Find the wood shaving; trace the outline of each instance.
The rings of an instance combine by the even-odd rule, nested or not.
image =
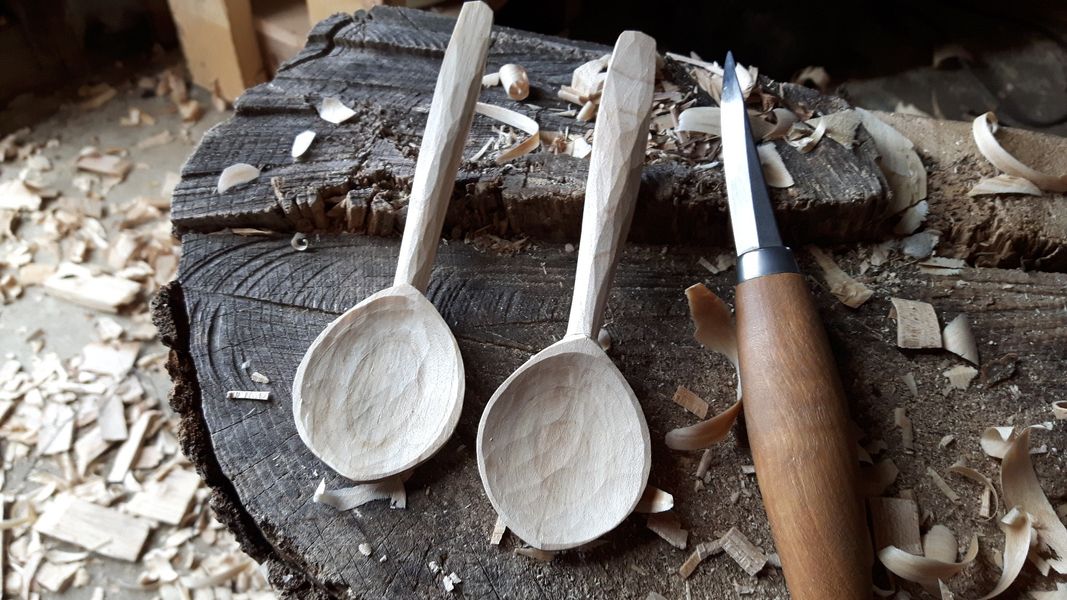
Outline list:
[[[463,583],[461,579],[454,571],[442,579],[442,584],[446,592],[455,592],[457,587]]]
[[[1034,529],[1034,524],[1029,514],[1020,510],[1019,507],[1014,507],[1001,520],[998,525],[1005,535],[1005,541],[1002,561],[1002,570],[996,586],[989,592],[978,600],[987,600],[999,595],[1014,583],[1026,562],[1032,543],[1032,533]]]
[[[973,367],[966,365],[960,365],[945,371],[943,374],[949,381],[952,388],[962,390],[966,390],[974,379],[978,374],[978,370]]]
[[[710,541],[697,545],[692,553],[680,567],[678,571],[683,579],[688,579],[696,569],[702,561],[709,557],[714,556],[723,552],[720,540]]]
[[[36,211],[40,209],[42,201],[41,196],[27,187],[23,181],[15,179],[2,182],[0,182],[0,209],[4,210],[19,211]]]
[[[751,543],[736,527],[732,527],[728,532],[719,539],[720,546],[745,572],[754,577],[766,565],[767,557],[762,550]]]
[[[1043,190],[1054,192],[1067,192],[1067,175],[1054,176],[1032,168],[1024,164],[1004,149],[995,138],[995,134],[1000,125],[994,113],[988,112],[974,119],[972,126],[972,131],[975,142],[979,150],[986,159],[996,167],[1005,173],[1028,180]]]
[[[1001,174],[991,178],[985,178],[981,180],[968,192],[968,196],[973,197],[988,195],[1027,195],[1040,196],[1044,193],[1033,182],[1024,178],[1006,174]]]
[[[794,185],[795,181],[785,165],[773,142],[767,142],[757,146],[757,153],[765,179],[766,184],[770,187],[777,188],[788,188]]]
[[[939,439],[938,447],[942,449],[946,448],[955,442],[956,438],[953,434],[948,434]]]
[[[684,386],[678,386],[676,391],[672,399],[674,403],[684,408],[701,419],[706,419],[709,407],[708,403],[701,398],[696,394]]]
[[[915,378],[914,373],[910,372],[905,374],[902,378],[906,386],[914,398],[919,398],[919,392],[917,387],[917,383]]]
[[[406,493],[403,476],[396,476],[377,482],[359,485],[327,491],[325,478],[321,480],[313,495],[313,502],[326,505],[342,512],[350,510],[376,500],[389,499],[391,508],[406,508]]]
[[[664,512],[655,514],[649,515],[647,519],[647,527],[654,532],[660,537],[676,548],[684,550],[686,548],[689,532],[683,528],[677,515],[672,512]]]
[[[886,490],[893,484],[899,474],[899,470],[892,460],[887,458],[869,467],[861,467],[859,481],[861,494],[865,496],[872,497],[882,496]]]
[[[902,498],[871,497],[867,499],[871,517],[873,542],[877,551],[889,546],[894,546],[912,554],[918,554],[922,553],[918,507],[914,500]]]
[[[909,300],[898,298],[890,298],[893,306],[889,317],[897,319],[897,347],[911,349],[942,348],[941,329],[933,306],[925,302]]]
[[[499,77],[500,85],[503,86],[508,96],[513,100],[520,101],[526,99],[529,94],[529,82],[526,70],[520,65],[508,63],[502,66],[499,70]]]
[[[34,524],[34,529],[40,533],[108,557],[131,562],[137,561],[150,533],[150,527],[144,521],[109,508],[105,508],[69,495],[63,495],[52,502]]]
[[[514,554],[525,556],[541,562],[549,563],[553,561],[556,555],[555,552],[546,551],[531,547],[521,547],[514,550]]]
[[[807,121],[808,125],[825,127],[825,136],[846,147],[851,147],[855,140],[856,132],[861,122],[860,116],[853,110],[849,109],[810,119]]]
[[[1056,420],[1067,420],[1067,400],[1059,400],[1061,401],[1056,401],[1051,404],[1051,409]]]
[[[961,313],[945,327],[942,335],[944,348],[970,362],[975,365],[979,364],[978,349],[971,326],[966,314]]]
[[[1038,539],[1055,553],[1057,557],[1048,561],[1050,565],[1057,573],[1067,574],[1067,529],[1056,513],[1041,487],[1030,457],[1030,435],[1031,427],[1023,428],[1011,442],[1003,458],[1001,468],[1001,486],[1006,506],[1016,507],[1030,515],[1034,521],[1034,527],[1038,533]]]
[[[922,539],[923,554],[929,558],[946,562],[955,562],[957,558],[959,550],[955,536],[949,528],[940,524],[935,524]]]
[[[806,250],[811,254],[821,269],[832,294],[841,302],[851,308],[856,308],[862,305],[873,295],[873,291],[844,272],[832,257],[815,246],[807,246]]]
[[[723,412],[711,418],[691,426],[675,429],[669,432],[666,437],[666,445],[670,448],[676,450],[694,450],[707,448],[719,442],[728,435],[742,410],[742,404],[740,399]]]
[[[495,87],[500,85],[500,75],[499,71],[483,75],[481,82],[482,87],[487,88]]]
[[[810,133],[798,135],[792,138],[787,136],[787,143],[791,146],[795,148],[801,153],[809,153],[817,146],[826,132],[827,125],[825,121],[820,121]],[[794,126],[794,131],[799,130]]]
[[[736,367],[738,363],[736,330],[732,313],[723,301],[701,283],[688,287],[685,292],[689,306],[691,318],[696,328],[694,338],[703,346],[724,356]]]
[[[926,274],[942,276],[949,276],[961,274],[963,268],[967,266],[965,260],[945,257],[932,257],[918,263],[920,272]]]
[[[291,156],[294,158],[302,157],[310,147],[316,136],[316,132],[311,130],[305,130],[295,136],[291,151]]]
[[[253,382],[260,384],[269,384],[270,380],[267,376],[262,374],[257,371],[253,371],[250,376]]]
[[[890,572],[906,580],[937,588],[939,580],[947,581],[971,564],[977,556],[979,548],[977,533],[972,538],[969,548],[962,561],[956,562],[948,562],[911,554],[895,546],[889,546],[878,551],[878,557]]]
[[[130,427],[128,438],[119,449],[107,477],[107,483],[122,483],[138,455],[143,444],[149,428],[155,418],[161,414],[159,411],[148,410],[140,415],[134,425]]]
[[[905,235],[913,233],[922,225],[929,213],[929,203],[925,200],[923,200],[905,209],[902,213],[899,221],[894,228],[894,233],[901,235]]]
[[[217,184],[217,193],[222,194],[232,189],[256,180],[260,174],[260,170],[254,166],[244,163],[238,163],[225,168],[220,174]]]
[[[1007,426],[1005,427],[990,427],[985,429],[980,437],[980,445],[984,453],[992,458],[1003,459],[1011,444],[1014,434],[1014,427]]]
[[[266,401],[270,400],[270,391],[254,391],[236,390],[226,391],[226,398],[229,399]]]
[[[947,470],[951,473],[959,475],[983,485],[983,490],[980,503],[979,516],[984,519],[988,519],[999,513],[999,498],[996,490],[991,480],[983,474],[976,470],[968,466],[960,460]]]
[[[489,543],[492,545],[499,545],[507,531],[507,527],[501,518],[498,516],[490,534]]]
[[[925,168],[911,141],[891,126],[880,119],[872,113],[856,107],[855,112],[865,129],[870,135],[880,156],[878,165],[885,176],[893,196],[891,210],[892,214],[900,213],[927,197],[927,176]],[[903,233],[912,233],[913,229]]]
[[[145,485],[145,489],[135,494],[125,506],[127,512],[155,521],[178,526],[185,517],[200,485],[200,478],[194,471],[174,470],[161,481],[152,481]]]
[[[673,495],[652,485],[647,485],[642,496],[635,507],[633,512],[640,513],[658,513],[671,510],[674,506],[674,500]]]
[[[478,102],[475,106],[475,112],[483,115],[525,132],[530,137],[502,151],[495,159],[496,164],[502,164],[533,151],[540,145],[539,125],[532,118],[512,110],[499,106]]]
[[[350,108],[343,103],[337,97],[325,97],[322,101],[318,108],[319,117],[333,124],[339,124],[346,121],[356,114],[356,111]]]
[[[954,503],[958,503],[960,499],[959,495],[953,490],[937,471],[932,468],[928,468],[927,473],[937,487],[948,499]]]

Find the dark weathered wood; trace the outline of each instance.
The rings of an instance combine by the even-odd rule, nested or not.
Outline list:
[[[400,227],[416,154],[440,61],[452,27],[452,20],[424,12],[379,7],[370,14],[336,15],[314,27],[305,50],[280,69],[274,81],[251,89],[236,102],[236,117],[210,131],[182,170],[183,180],[174,193],[173,221],[180,231],[211,231],[226,227],[262,227],[279,231],[345,228],[339,219],[322,220],[322,213],[351,190],[368,203],[382,194]],[[577,241],[588,160],[537,152],[500,166],[487,157],[462,164],[445,235],[463,234],[489,227],[494,234],[554,241]],[[774,193],[783,230],[792,242],[874,239],[886,231],[887,194],[873,153],[863,144],[851,150],[834,143],[820,144],[814,152],[805,155],[780,142],[778,148],[798,184]],[[720,243],[729,236],[721,169],[693,170],[694,164],[672,157],[647,165],[630,239],[652,243]],[[495,27],[487,71],[509,62],[522,63],[531,76],[531,95],[523,104],[509,100],[500,87],[482,90],[481,101],[500,104],[535,117],[543,131],[585,132],[592,127],[550,109],[573,109],[555,95],[579,64],[610,52],[611,48]],[[236,162],[252,163],[264,169],[258,181],[221,195],[213,193],[219,171]],[[848,107],[843,100],[820,96],[807,88],[765,81],[792,104],[823,111]],[[336,126],[319,119],[315,108],[326,96],[337,96],[360,113],[347,122]],[[471,158],[495,133],[497,124],[482,116],[476,117],[466,155]],[[305,158],[295,163],[289,154],[293,136],[308,128],[319,134]],[[687,90],[695,85],[683,69],[664,69],[664,76]]]
[[[311,340],[331,318],[392,280],[397,240],[347,235],[310,235],[310,250],[294,252],[287,237],[240,237],[228,234],[186,234],[180,276],[157,305],[156,317],[173,352],[170,368],[176,380],[175,406],[181,416],[183,447],[213,488],[213,504],[253,556],[270,566],[273,583],[294,598],[311,597],[311,592],[361,598],[439,598],[443,592],[427,563],[434,561],[463,578],[466,598],[642,598],[653,590],[675,599],[685,597],[686,585],[675,572],[689,552],[674,549],[643,527],[643,517],[631,517],[600,546],[561,555],[549,565],[511,554],[516,542],[510,535],[498,549],[487,544],[495,517],[478,478],[473,446],[477,422],[488,396],[513,369],[565,331],[575,256],[554,245],[509,257],[481,253],[463,243],[442,246],[428,294],[458,337],[466,366],[468,392],[461,421],[453,440],[409,480],[408,510],[392,510],[380,502],[343,515],[310,500],[321,477],[332,487],[347,485],[311,455],[294,431],[289,388],[297,363]],[[921,505],[964,538],[974,530],[998,540],[995,524],[975,521],[976,503],[966,483],[954,481],[965,500],[953,507],[924,474],[928,466],[942,471],[960,457],[993,476],[996,464],[981,455],[977,436],[986,425],[1048,421],[1050,400],[1067,396],[1067,275],[967,269],[960,277],[929,277],[900,264],[889,267],[898,277],[867,278],[877,296],[855,312],[837,303],[817,282],[813,284],[856,421],[871,438],[885,439],[902,474],[890,492],[912,487]],[[687,385],[721,411],[733,401],[734,373],[725,360],[699,348],[693,339],[682,290],[701,279],[730,302],[733,273],[708,278],[696,260],[711,249],[630,247],[622,258],[606,317],[615,344],[609,353],[641,399],[653,439],[652,483],[675,494],[677,512],[695,544],[735,525],[768,552],[773,547],[754,480],[740,471],[751,459],[746,450],[728,442],[715,447],[707,488],[695,491],[693,475],[701,453],[670,452],[662,441],[667,430],[695,421],[670,399],[677,385]],[[1012,378],[942,395],[945,368],[960,361],[943,352],[914,353],[895,349],[894,323],[888,316],[890,294],[931,300],[945,322],[964,310],[973,318],[984,364],[1015,364]],[[687,584],[692,598],[726,598],[747,576],[724,555],[703,564]],[[1067,467],[1059,454],[1036,460],[1042,482],[1052,499],[1067,497]],[[270,377],[271,403],[225,400],[227,389],[258,389],[249,376],[254,369]],[[891,414],[896,406],[906,406],[915,426],[916,453],[903,453]],[[781,571],[768,567],[755,582],[757,600],[785,596]],[[976,568],[952,584],[975,595],[988,589],[989,570]],[[1040,440],[1058,449],[1067,446],[1067,437],[1061,428]],[[912,398],[900,376],[914,371],[922,398]],[[951,450],[940,450],[936,443],[948,432],[958,437]],[[365,541],[375,549],[372,558],[362,557],[355,547]]]

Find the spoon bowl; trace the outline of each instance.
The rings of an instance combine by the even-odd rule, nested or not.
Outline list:
[[[590,542],[618,525],[634,509],[644,490],[649,473],[651,455],[648,429],[635,393],[603,350],[589,337],[578,335],[564,338],[531,358],[500,386],[488,404],[478,432],[479,470],[492,505],[517,536],[536,547],[553,552]]]
[[[409,284],[399,284],[370,296],[338,317],[320,333],[299,365],[294,380],[293,408],[299,436],[325,463],[340,474],[353,480],[376,480],[396,475],[420,464],[439,450],[456,426],[462,409],[464,370],[457,343],[440,314],[420,292]]]

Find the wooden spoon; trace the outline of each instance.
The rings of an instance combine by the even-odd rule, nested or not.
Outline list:
[[[315,455],[341,475],[356,482],[374,481],[402,473],[431,457],[450,437],[460,416],[464,391],[464,369],[456,341],[442,317],[424,295],[461,156],[468,137],[488,49],[493,11],[481,1],[464,3],[441,66],[414,175],[394,285],[367,298],[330,323],[312,343],[297,369],[293,386],[293,407],[298,434]]]
[[[618,39],[608,71],[595,128],[572,307],[566,337],[529,359],[496,390],[482,417],[477,438],[478,468],[490,501],[508,527],[525,542],[544,550],[561,550],[587,543],[613,529],[634,509],[646,485],[650,467],[650,439],[643,412],[632,389],[595,340],[620,251],[632,218],[648,136],[656,54],[654,39],[638,32],[624,32]]]

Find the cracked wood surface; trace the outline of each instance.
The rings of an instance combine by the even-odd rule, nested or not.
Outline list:
[[[173,196],[172,220],[179,231],[212,231],[227,227],[261,227],[278,231],[355,230],[386,236],[401,227],[415,159],[440,62],[453,21],[426,12],[380,7],[369,14],[335,15],[314,27],[305,50],[280,69],[274,81],[249,89],[235,104],[235,117],[208,132],[183,168],[182,179]],[[587,160],[537,151],[501,166],[491,161],[492,152],[475,163],[469,160],[499,129],[498,123],[476,115],[444,231],[452,236],[485,229],[497,235],[577,242],[587,168]],[[798,184],[786,190],[772,190],[785,236],[793,241],[873,239],[888,229],[886,184],[875,163],[876,153],[865,143],[849,149],[835,143],[822,144],[806,155],[779,140],[779,152]],[[697,165],[677,157],[653,160],[645,169],[630,240],[654,243],[718,243],[729,236],[722,169],[694,169]],[[611,51],[609,47],[495,27],[486,72],[510,62],[522,64],[531,76],[531,94],[523,104],[509,100],[501,87],[482,90],[480,99],[533,116],[543,131],[584,133],[593,127],[552,110],[577,108],[555,97],[577,66]],[[849,107],[846,102],[794,85],[767,81],[791,106],[830,111]],[[214,192],[219,171],[235,162],[247,162],[263,169],[259,180],[221,195]],[[335,126],[319,118],[315,108],[328,96],[335,96],[358,112],[351,120]],[[371,216],[353,227],[328,211],[346,196]],[[309,151],[298,162],[289,157],[293,136],[308,128],[319,133]],[[674,66],[665,69],[663,77],[688,90],[695,85],[685,70]]]
[[[533,353],[560,337],[566,328],[574,255],[555,245],[508,257],[480,253],[467,244],[443,245],[427,294],[456,334],[467,369],[468,392],[460,424],[453,439],[408,481],[408,509],[394,511],[381,501],[344,514],[309,500],[321,477],[329,488],[348,486],[313,456],[296,436],[290,404],[291,379],[306,347],[328,321],[391,281],[398,241],[342,234],[311,235],[307,252],[293,251],[287,236],[243,237],[223,233],[185,235],[180,278],[156,308],[172,357],[184,447],[214,490],[213,503],[254,557],[270,566],[273,584],[291,597],[440,598],[440,576],[429,572],[429,560],[462,577],[464,598],[642,598],[650,591],[683,598],[686,585],[674,572],[689,553],[669,546],[645,528],[643,516],[632,516],[598,545],[561,555],[549,565],[511,554],[518,542],[510,534],[499,548],[487,544],[495,517],[477,476],[474,438],[480,413],[496,386]],[[972,520],[971,510],[949,504],[924,476],[928,465],[943,471],[960,456],[992,476],[991,463],[980,455],[977,436],[985,425],[1047,421],[1049,399],[1067,394],[1067,276],[991,269],[967,270],[959,277],[931,277],[901,266],[898,277],[872,286],[878,295],[856,312],[839,305],[818,283],[814,285],[858,425],[873,437],[886,439],[901,473],[897,488],[914,487],[920,503],[964,538],[974,530],[993,537],[996,525]],[[695,421],[670,400],[677,385],[687,385],[721,411],[733,402],[733,371],[726,361],[700,348],[693,339],[683,289],[701,279],[730,301],[733,272],[710,277],[696,261],[716,251],[707,248],[630,246],[621,261],[606,315],[614,344],[609,354],[634,388],[646,414],[653,441],[652,483],[675,494],[676,510],[695,545],[734,525],[768,553],[773,547],[754,480],[740,469],[751,461],[746,449],[729,442],[716,446],[708,488],[695,491],[693,475],[701,453],[670,452],[662,442],[666,431]],[[1017,372],[1008,382],[977,384],[972,390],[942,396],[943,370],[956,362],[946,353],[897,351],[893,323],[888,317],[890,295],[930,300],[946,323],[962,310],[972,316],[985,365],[1007,356]],[[718,598],[746,576],[727,560],[709,559],[688,582],[692,598]],[[1039,475],[1053,500],[1067,496],[1067,473],[1062,459],[1038,461]],[[900,451],[892,425],[895,406],[906,406],[916,428],[916,454]],[[772,598],[786,593],[780,571],[769,569],[760,574],[753,598]],[[270,403],[225,400],[227,389],[271,389]],[[915,372],[922,398],[912,398],[900,376]],[[958,436],[954,452],[941,451],[936,444],[946,432]],[[1056,448],[1067,445],[1062,429],[1041,440]],[[267,387],[251,381],[252,370],[270,377]],[[369,559],[355,549],[364,541],[375,550]]]

